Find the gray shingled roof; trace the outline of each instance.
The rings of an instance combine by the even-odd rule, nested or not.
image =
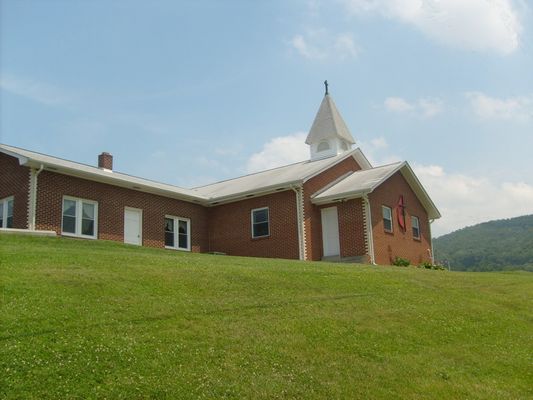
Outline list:
[[[306,161],[256,173],[191,189],[183,188],[137,177],[113,171],[108,171],[92,166],[58,158],[0,143],[0,151],[18,158],[21,165],[38,168],[42,165],[46,169],[73,176],[170,197],[193,201],[205,204],[216,203],[244,197],[250,194],[258,194],[285,188],[298,184],[332,166],[350,156],[354,157],[363,169],[372,167],[359,148],[338,156],[314,161]]]
[[[137,177],[113,171],[104,170],[96,167],[51,156],[3,144],[0,144],[0,151],[18,158],[20,164],[30,167],[39,168],[42,164],[45,169],[64,174],[132,189],[162,195],[169,197],[200,202],[209,200],[200,194],[192,190],[162,183]]]
[[[44,167],[44,169],[86,179],[164,196],[208,205],[276,191],[280,189],[288,189],[293,185],[299,185],[336,164],[349,157],[353,157],[363,169],[347,175],[323,190],[313,195],[312,201],[318,205],[362,196],[371,192],[396,172],[400,171],[426,209],[430,219],[440,218],[440,214],[407,162],[402,162],[374,168],[372,167],[359,148],[334,157],[297,163],[191,189],[182,188],[125,174],[38,153],[8,145],[0,144],[0,152],[16,157],[21,165],[36,168]]]
[[[345,159],[351,156],[355,159],[362,168],[371,168],[372,167],[359,148],[353,150],[340,155],[323,159],[313,161],[309,160],[240,177],[207,185],[192,189],[204,196],[221,201],[237,196],[241,196],[250,193],[256,193],[299,184],[305,181]]]
[[[437,219],[441,217],[440,213],[414,173],[407,162],[399,162],[370,169],[356,171],[342,178],[337,182],[312,196],[312,202],[316,204],[324,204],[361,197],[372,192],[394,174],[399,171],[406,180],[421,202],[428,213],[429,219]]]

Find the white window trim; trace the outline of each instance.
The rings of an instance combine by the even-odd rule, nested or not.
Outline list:
[[[83,238],[92,239],[97,239],[98,235],[98,202],[91,200],[73,197],[71,196],[63,196],[62,202],[61,223],[61,227],[62,235],[66,236]],[[76,233],[64,232],[63,229],[64,203],[64,200],[68,200],[75,201],[76,203],[75,229]],[[85,235],[81,233],[82,221],[82,203],[85,203],[94,205],[94,235]]]
[[[387,208],[390,212],[391,229],[390,230],[385,227],[385,223],[383,227],[385,232],[392,233],[393,233],[393,215],[392,208],[384,205],[382,205],[382,220],[383,220],[387,219],[385,218],[383,210]]]
[[[165,219],[174,219],[174,246],[169,246],[165,245],[165,248],[168,249],[184,251],[191,251],[191,220],[188,218],[169,215],[165,215]],[[179,221],[183,221],[187,223],[187,247],[185,248],[179,247]]]
[[[416,216],[411,216],[411,221],[413,237],[414,239],[418,239],[418,241],[421,237],[420,226],[420,219]],[[413,229],[415,226],[413,223],[414,220],[418,221],[417,222],[416,227],[418,235],[416,237],[414,234]]]
[[[0,228],[6,228],[8,227],[3,224],[7,225],[7,221],[8,215],[7,217],[8,208],[8,204],[11,200],[13,203],[13,213],[12,217],[14,218],[14,196],[9,196],[0,200],[0,202],[3,206],[2,221],[2,226],[0,226]]]
[[[269,237],[270,235],[270,214],[269,207],[262,207],[260,208],[252,209],[251,212],[250,216],[251,226],[251,235],[253,239]],[[258,211],[262,211],[263,210],[267,210],[267,216],[268,216],[267,220],[268,232],[266,235],[256,236],[254,234],[254,220],[253,215],[254,217],[254,212]]]

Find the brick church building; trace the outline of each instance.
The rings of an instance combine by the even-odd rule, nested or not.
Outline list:
[[[356,143],[330,95],[326,93],[307,137],[311,156],[309,160],[191,189],[164,184],[114,171],[112,155],[104,152],[99,156],[97,167],[74,162],[0,143],[0,229],[11,228],[54,231],[59,235],[77,238],[111,240],[137,245],[197,252],[219,252],[231,255],[284,258],[288,259],[356,261],[388,265],[397,257],[407,258],[414,264],[431,261],[432,251],[430,223],[441,215],[406,161],[373,167],[359,148],[351,148]]]

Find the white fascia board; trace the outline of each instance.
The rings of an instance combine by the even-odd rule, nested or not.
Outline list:
[[[208,199],[199,195],[195,196],[189,195],[185,193],[180,193],[176,191],[160,188],[146,184],[142,178],[129,180],[125,179],[111,171],[103,171],[100,174],[66,167],[55,164],[46,163],[32,160],[28,160],[27,166],[38,168],[42,164],[45,170],[54,173],[66,175],[120,187],[132,190],[139,191],[162,196],[164,197],[177,199],[204,205],[208,204]]]
[[[428,213],[428,219],[437,219],[441,218],[441,214],[425,189],[412,169],[408,163],[404,161],[404,168],[402,168],[401,172],[404,177],[421,202]]]
[[[370,162],[359,148],[355,149],[360,151],[353,153],[354,158],[359,164],[363,170],[369,169],[373,168]]]
[[[18,159],[20,165],[26,166],[26,165],[29,161],[29,159],[19,154],[0,147],[0,152],[10,156]]]
[[[360,198],[371,193],[371,190],[361,190],[339,195],[335,195],[317,199],[311,199],[312,204],[320,205],[339,202],[346,201],[353,199]]]
[[[354,158],[355,161],[359,163],[358,158],[354,155],[357,153],[362,153],[360,149],[356,148],[334,162],[325,166],[318,171],[315,172],[303,178],[302,183],[305,183],[318,175],[334,166],[350,157],[350,156]],[[364,168],[361,165],[362,169],[366,169],[370,168],[370,165],[366,159],[367,158],[363,156],[364,160],[366,160],[366,161],[368,168]]]

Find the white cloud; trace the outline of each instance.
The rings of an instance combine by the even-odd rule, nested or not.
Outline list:
[[[413,102],[410,102],[401,97],[387,97],[384,102],[384,106],[388,111],[398,113],[411,113],[426,118],[430,118],[435,116],[443,111],[443,101],[437,98],[421,98]]]
[[[247,162],[246,169],[248,173],[250,173],[273,168],[309,159],[309,147],[305,143],[307,133],[303,132],[298,132],[287,136],[276,137],[265,144],[260,152],[251,155]]]
[[[331,34],[325,29],[309,30],[304,34],[296,34],[288,43],[290,47],[303,57],[312,60],[325,60],[325,59],[337,61],[356,57],[358,53],[358,49],[356,45],[355,41],[350,33]]]
[[[385,138],[381,137],[378,137],[371,140],[371,142],[372,146],[379,149],[386,148],[388,147],[388,144]]]
[[[533,185],[523,182],[509,182],[497,183],[486,177],[475,177],[462,174],[449,174],[439,165],[422,165],[414,164],[413,169],[441,212],[442,218],[434,222],[432,228],[434,236],[439,236],[463,227],[495,219],[510,218],[533,213]]]
[[[401,97],[389,97],[385,99],[384,104],[386,109],[390,111],[395,112],[401,113],[413,110],[414,106]]]
[[[377,14],[409,24],[415,27],[428,37],[446,45],[474,51],[488,51],[503,54],[509,54],[515,51],[519,46],[522,29],[516,4],[511,0],[344,0],[347,10],[354,15]]]
[[[503,99],[492,97],[480,92],[470,92],[465,94],[475,114],[482,119],[496,119],[518,121],[527,121],[533,118],[533,96],[514,97]]]
[[[6,91],[46,105],[58,105],[66,103],[70,101],[69,96],[62,90],[52,85],[29,79],[25,79],[5,74],[0,77],[0,88]]]

